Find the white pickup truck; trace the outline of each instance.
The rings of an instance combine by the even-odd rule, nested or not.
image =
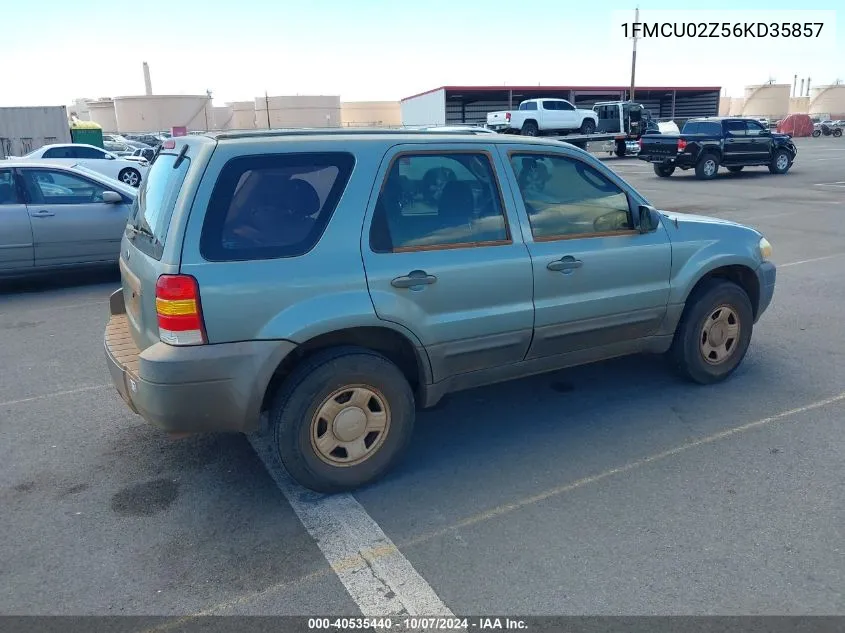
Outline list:
[[[518,110],[490,112],[487,116],[487,127],[497,132],[512,133],[520,133],[527,136],[537,136],[544,133],[565,133],[577,131],[583,134],[592,134],[596,129],[598,121],[598,114],[593,110],[575,108],[570,102],[562,99],[546,98],[542,99],[532,99],[521,102]]]

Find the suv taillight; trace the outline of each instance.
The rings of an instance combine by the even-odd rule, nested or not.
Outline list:
[[[156,282],[156,309],[160,340],[171,345],[197,345],[207,343],[201,308],[198,284],[194,277],[186,275],[161,275]]]
[[[506,121],[510,122],[511,120],[511,114],[510,112],[506,112],[505,118],[506,116]]]
[[[682,139],[678,139],[677,146],[677,148],[679,152],[684,150],[685,149],[687,144],[686,140]]]
[[[641,136],[638,140],[639,150],[642,151],[644,142],[642,137]]]

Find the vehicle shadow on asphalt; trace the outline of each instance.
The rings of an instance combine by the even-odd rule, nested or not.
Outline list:
[[[118,267],[107,268],[79,271],[54,271],[34,274],[30,277],[18,278],[0,279],[0,296],[30,293],[38,293],[57,290],[81,289],[87,286],[109,283],[114,283],[116,288],[120,286],[121,281]]]

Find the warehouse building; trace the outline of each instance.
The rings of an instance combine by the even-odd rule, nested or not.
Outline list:
[[[630,92],[629,87],[609,86],[443,86],[401,100],[402,124],[410,126],[451,125],[460,124],[485,125],[488,112],[517,108],[521,101],[536,98],[563,98],[581,108],[591,108],[598,101],[628,100]],[[634,100],[644,105],[654,117],[663,120],[681,120],[694,117],[718,115],[721,87],[635,87]]]

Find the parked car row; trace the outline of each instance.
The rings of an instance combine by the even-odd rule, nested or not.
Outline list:
[[[0,277],[25,275],[29,273],[75,266],[100,264],[115,265],[118,259],[120,242],[138,190],[79,164],[72,166],[57,164],[53,162],[26,159],[0,161]]]
[[[137,187],[141,184],[149,168],[149,161],[142,157],[136,156],[129,156],[121,157],[111,152],[91,145],[70,143],[72,144],[52,144],[43,146],[26,155],[20,159],[30,162],[43,161],[53,164],[69,166],[80,165],[130,186]]]

